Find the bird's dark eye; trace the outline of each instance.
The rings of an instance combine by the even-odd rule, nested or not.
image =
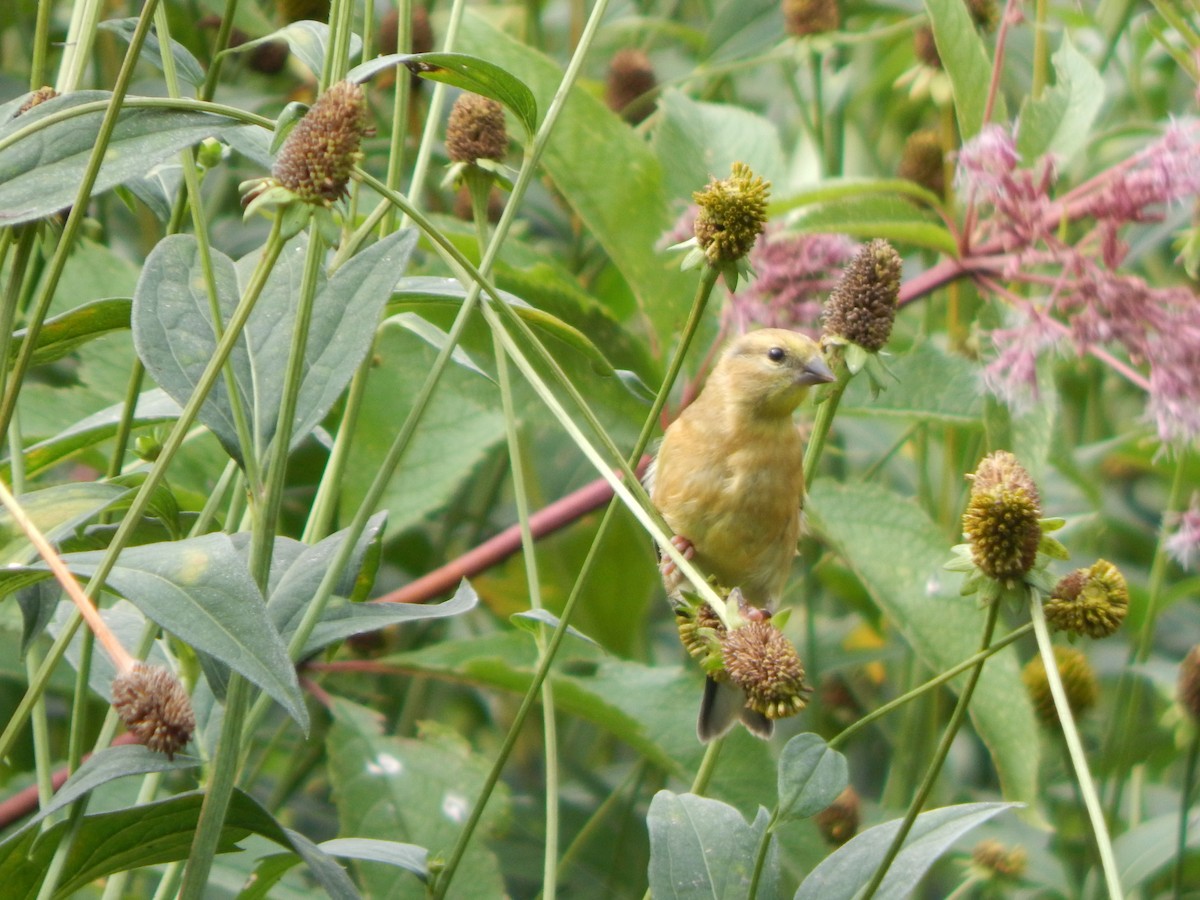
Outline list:
[[[776,346],[769,349],[767,353],[768,358],[774,362],[780,362],[786,357],[786,352],[783,348]]]

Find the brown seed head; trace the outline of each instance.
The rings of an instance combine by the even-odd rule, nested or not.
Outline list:
[[[709,263],[714,266],[733,263],[747,255],[765,229],[767,200],[769,195],[769,183],[754,174],[745,163],[734,162],[730,178],[724,179],[712,179],[704,189],[693,194],[693,198],[700,208],[694,223],[695,236]]]
[[[827,300],[823,314],[823,333],[827,336],[836,336],[858,345],[871,352],[878,352],[888,342],[895,319],[902,266],[899,255],[886,240],[876,239],[865,245],[851,260]]]
[[[800,712],[807,704],[805,694],[810,690],[804,683],[804,671],[794,647],[786,637],[768,620],[751,622],[726,634],[723,641],[723,651],[725,670],[730,680],[746,692],[747,706],[771,719],[783,718]]]
[[[963,529],[976,565],[985,574],[998,580],[1018,579],[1028,573],[1034,564],[1041,537],[1041,513],[1039,493],[1029,474],[1019,463],[1014,455],[1006,451],[996,451],[981,461],[975,473],[969,502],[963,517]]]
[[[328,22],[330,7],[330,0],[276,0],[276,8],[281,19],[288,24],[303,20],[311,20],[324,23]]]
[[[932,68],[939,69],[943,68],[941,59],[937,49],[935,39],[931,28],[926,25],[917,29],[914,34],[914,51],[919,61]]]
[[[449,118],[446,137],[446,149],[451,161],[471,164],[481,159],[500,161],[504,159],[508,148],[508,141],[503,108],[497,101],[473,93],[463,92],[456,100]]]
[[[174,674],[162,667],[137,663],[130,671],[119,676],[113,681],[112,691],[113,705],[127,728],[144,745],[155,752],[164,752],[170,759],[188,743],[195,729],[195,717],[189,697]]]
[[[914,132],[907,138],[897,173],[902,178],[915,182],[940,197],[944,195],[945,189],[944,166],[945,153],[938,132],[933,129],[925,129]]]
[[[353,165],[361,158],[361,141],[367,129],[367,109],[365,96],[360,85],[343,80],[331,86],[294,127],[284,143],[273,168],[274,178],[305,202],[327,206],[344,196]]]
[[[1180,704],[1190,715],[1196,724],[1200,726],[1200,643],[1191,649],[1182,662],[1180,667],[1177,686],[1177,693]]]
[[[1112,564],[1104,560],[1099,560],[1087,569],[1079,569],[1061,579],[1044,607],[1047,620],[1056,629],[1075,634],[1084,634],[1097,639],[1110,636],[1118,630],[1128,611],[1129,595],[1127,584],[1121,572]]]
[[[643,121],[649,114],[652,108],[651,103],[642,103],[630,108],[631,104],[643,95],[655,89],[657,81],[652,64],[646,53],[633,47],[617,51],[610,62],[607,76],[605,98],[607,106],[633,124]]]
[[[1027,852],[1020,846],[1009,848],[997,840],[987,839],[976,844],[972,851],[972,863],[978,872],[985,878],[1018,880],[1023,876],[1027,865]]]
[[[837,0],[783,0],[782,7],[786,32],[797,37],[834,31],[840,27],[840,14]]]
[[[290,55],[289,45],[284,40],[272,40],[256,46],[252,49],[248,63],[252,70],[265,74],[276,74],[284,68]]]
[[[847,786],[838,796],[830,806],[815,816],[815,823],[826,841],[837,846],[844,844],[857,834],[860,823],[860,797],[852,786]]]
[[[53,88],[49,86],[43,86],[32,93],[19,107],[15,115],[19,116],[38,105],[58,96],[58,92]]]
[[[1076,648],[1058,645],[1053,648],[1056,662],[1072,714],[1078,716],[1090,710],[1096,703],[1099,690],[1097,680],[1085,654]],[[1022,680],[1034,705],[1036,714],[1043,724],[1051,726],[1057,724],[1058,717],[1042,657],[1039,653],[1031,659],[1022,672]]]

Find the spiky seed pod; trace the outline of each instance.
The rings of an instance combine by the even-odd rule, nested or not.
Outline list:
[[[769,183],[754,174],[746,164],[736,161],[732,166],[731,176],[726,179],[712,179],[704,189],[693,194],[693,199],[700,207],[693,226],[696,239],[710,265],[720,266],[736,262],[746,256],[765,229],[767,200],[769,195]]]
[[[1128,613],[1129,593],[1125,578],[1114,565],[1104,560],[1099,560],[1089,568],[1077,570],[1061,579],[1044,607],[1047,620],[1055,629],[1075,634],[1084,634],[1097,639],[1110,636],[1117,631]]]
[[[984,574],[1001,581],[1021,578],[1030,571],[1035,561],[1041,537],[1041,513],[1039,492],[1028,473],[1010,452],[996,451],[983,459],[975,472],[969,502],[963,517],[963,531],[970,546],[973,562]]]
[[[932,68],[937,69],[943,68],[942,62],[936,44],[932,30],[928,25],[918,28],[914,33],[914,51],[919,61]]]
[[[651,111],[651,106],[648,102],[630,108],[636,99],[656,88],[657,80],[652,63],[646,53],[636,48],[627,48],[619,51],[612,57],[608,69],[605,96],[607,106],[633,124],[643,121]]]
[[[836,846],[844,844],[857,834],[860,823],[860,797],[852,786],[848,785],[837,797],[830,806],[815,816],[815,823],[825,840]]]
[[[897,173],[899,177],[915,182],[940,197],[945,194],[944,160],[945,154],[939,134],[935,129],[924,129],[911,133],[906,141]]]
[[[288,24],[303,20],[309,20],[328,23],[330,8],[330,0],[276,0],[276,8],[281,19]]]
[[[473,93],[463,92],[457,99],[452,109],[447,126],[446,143],[447,152],[451,161],[471,164],[482,159],[502,161],[507,153],[508,139],[503,108],[497,101]]]
[[[353,165],[361,158],[361,141],[367,129],[367,108],[364,92],[360,86],[347,80],[332,85],[294,127],[284,143],[273,168],[273,175],[278,182],[305,202],[327,206],[344,196]]]
[[[1077,717],[1095,706],[1099,694],[1098,682],[1085,654],[1075,648],[1060,645],[1053,648],[1055,659],[1071,711]],[[1044,725],[1052,726],[1057,723],[1058,717],[1042,657],[1039,653],[1031,659],[1022,672],[1022,680],[1030,696],[1039,719]]]
[[[721,641],[727,629],[710,606],[702,602],[695,607],[681,605],[675,608],[677,629],[682,643],[690,656],[697,660],[709,676],[721,680],[725,677]]]
[[[1009,848],[997,840],[985,839],[976,844],[971,853],[972,864],[981,877],[990,880],[1017,880],[1024,876],[1028,859],[1026,851],[1020,846]]]
[[[43,86],[32,93],[19,107],[15,115],[19,116],[38,105],[58,96],[58,92],[53,88],[49,86]]]
[[[888,342],[895,319],[902,267],[900,256],[886,240],[876,239],[865,245],[851,260],[826,302],[823,314],[823,332],[826,337],[836,337],[858,345],[870,352],[878,352]]]
[[[786,31],[790,34],[798,37],[835,31],[840,27],[840,13],[837,0],[783,0],[782,7]]]
[[[746,693],[748,707],[772,720],[798,714],[807,704],[806,694],[809,690],[804,682],[804,671],[793,645],[769,620],[752,622],[725,634],[722,644],[725,669],[729,679]]]
[[[1200,726],[1200,643],[1191,649],[1184,659],[1180,667],[1177,686],[1177,693],[1180,704],[1188,713],[1196,724]]]
[[[170,758],[187,744],[195,729],[195,717],[189,697],[174,674],[162,667],[137,663],[131,670],[118,676],[113,682],[112,691],[113,705],[126,727],[140,742],[151,750],[164,753]]]

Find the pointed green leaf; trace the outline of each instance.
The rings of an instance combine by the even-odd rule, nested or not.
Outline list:
[[[204,83],[205,75],[200,63],[190,51],[173,38],[170,42],[171,51],[179,77],[194,87],[199,87]],[[139,20],[135,17],[105,20],[99,23],[98,28],[111,32],[125,45],[129,44]],[[152,31],[146,35],[139,57],[163,72],[161,45],[156,34]]]
[[[781,754],[778,766],[778,813],[781,818],[804,818],[814,815],[828,807],[848,784],[848,767],[845,757],[837,751],[831,749],[819,735],[805,732],[789,740]]]
[[[1088,59],[1076,49],[1065,31],[1059,49],[1052,57],[1055,73],[1055,84],[1038,99],[1027,98],[1021,109],[1017,134],[1017,150],[1027,166],[1044,154],[1053,154],[1061,165],[1069,162],[1074,155],[1088,144],[1092,135],[1091,127],[1105,100],[1105,81]]]
[[[964,142],[975,136],[983,126],[988,94],[992,73],[992,62],[965,4],[958,0],[925,0],[925,7],[930,19],[938,53],[952,86],[955,110],[961,136]],[[998,94],[991,121],[1004,122],[1007,118],[1003,96]]]
[[[225,53],[240,53],[247,52],[262,44],[276,40],[286,40],[290,50],[309,70],[317,78],[322,77],[329,39],[329,27],[326,23],[310,20],[301,20],[287,25],[267,35],[226,50]],[[362,40],[357,34],[351,33],[348,51],[350,59],[358,56],[362,49]]]
[[[108,333],[129,328],[132,303],[128,298],[115,298],[89,302],[61,315],[46,320],[39,332],[36,346],[31,359],[31,365],[38,366],[60,359],[73,351],[82,344]],[[10,347],[10,364],[21,352],[27,332],[24,328],[15,332]]]

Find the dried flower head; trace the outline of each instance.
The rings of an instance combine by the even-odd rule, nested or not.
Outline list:
[[[817,827],[826,841],[837,846],[844,844],[857,834],[860,823],[860,797],[852,786],[848,785],[837,797],[830,806],[816,815],[814,820]]]
[[[940,197],[945,193],[944,161],[945,153],[939,133],[934,129],[924,129],[911,133],[906,141],[897,172],[899,177],[915,182]]]
[[[331,86],[294,127],[281,149],[272,171],[278,183],[309,204],[327,206],[344,196],[353,165],[361,158],[360,144],[367,129],[367,106],[362,88],[353,82],[343,81]]]
[[[838,0],[783,0],[782,7],[786,31],[790,34],[798,37],[835,31],[841,26]]]
[[[1191,649],[1184,659],[1180,666],[1177,687],[1177,693],[1179,702],[1196,724],[1200,726],[1200,643]]]
[[[626,48],[617,52],[610,61],[606,81],[605,102],[609,108],[634,124],[641,122],[648,116],[652,108],[650,103],[634,103],[641,97],[657,88],[657,80],[652,63],[646,53],[636,48]]]
[[[1044,607],[1047,620],[1056,629],[1075,634],[1085,634],[1093,638],[1103,638],[1112,635],[1120,626],[1128,613],[1129,593],[1124,576],[1114,565],[1104,560],[1099,560],[1089,568],[1077,570],[1061,579]]]
[[[464,92],[457,99],[452,109],[447,127],[446,142],[447,153],[452,162],[470,164],[483,160],[502,161],[507,153],[508,139],[503,108],[499,102],[474,93]]]
[[[189,697],[174,674],[162,667],[136,663],[133,668],[115,679],[112,688],[113,705],[126,727],[140,742],[151,750],[165,753],[170,759],[188,743],[195,729],[195,717]]]
[[[742,291],[731,296],[725,311],[727,319],[737,333],[763,327],[814,332],[817,328],[823,299],[836,284],[843,268],[859,248],[859,244],[847,236],[838,234],[772,234],[768,232],[764,240],[757,242],[749,256],[750,265],[757,277]]]
[[[989,880],[1018,880],[1023,877],[1027,866],[1028,858],[1026,851],[1020,846],[1009,848],[997,840],[985,839],[976,844],[971,853],[972,866],[981,878]]]
[[[754,174],[745,163],[734,162],[730,178],[724,179],[712,179],[706,188],[693,194],[693,198],[700,208],[695,220],[695,237],[710,265],[720,267],[735,263],[747,255],[765,229],[767,199],[769,195],[769,183]]]
[[[917,58],[920,62],[933,69],[943,69],[942,63],[931,26],[926,25],[917,29],[914,33],[914,51]]]
[[[975,471],[969,502],[963,517],[963,528],[975,565],[987,576],[1002,581],[1018,579],[1028,573],[1034,564],[1042,534],[1040,524],[1041,513],[1039,493],[1032,479],[1013,454],[1006,451],[996,451],[983,459]]]
[[[804,683],[804,671],[795,649],[785,635],[768,620],[751,622],[726,634],[722,643],[725,669],[730,680],[746,692],[748,707],[772,720],[797,714],[806,706],[808,689]]]
[[[831,293],[825,307],[823,328],[825,336],[841,339],[857,345],[871,352],[877,352],[888,342],[895,319],[902,265],[899,255],[886,240],[876,239],[864,246],[848,264],[842,277]]]
[[[257,45],[251,50],[248,64],[251,69],[263,74],[276,74],[284,68],[290,56],[290,49],[288,43],[283,40],[273,40]]]
[[[1056,645],[1053,649],[1057,667],[1072,715],[1078,716],[1091,709],[1097,701],[1099,690],[1095,674],[1085,654],[1076,648]],[[1058,718],[1045,667],[1042,657],[1039,653],[1031,659],[1022,672],[1022,680],[1028,692],[1040,721],[1049,726],[1057,724]]]
[[[38,105],[58,96],[58,92],[53,88],[49,86],[44,86],[32,92],[32,93],[19,107],[15,115],[19,116]]]

